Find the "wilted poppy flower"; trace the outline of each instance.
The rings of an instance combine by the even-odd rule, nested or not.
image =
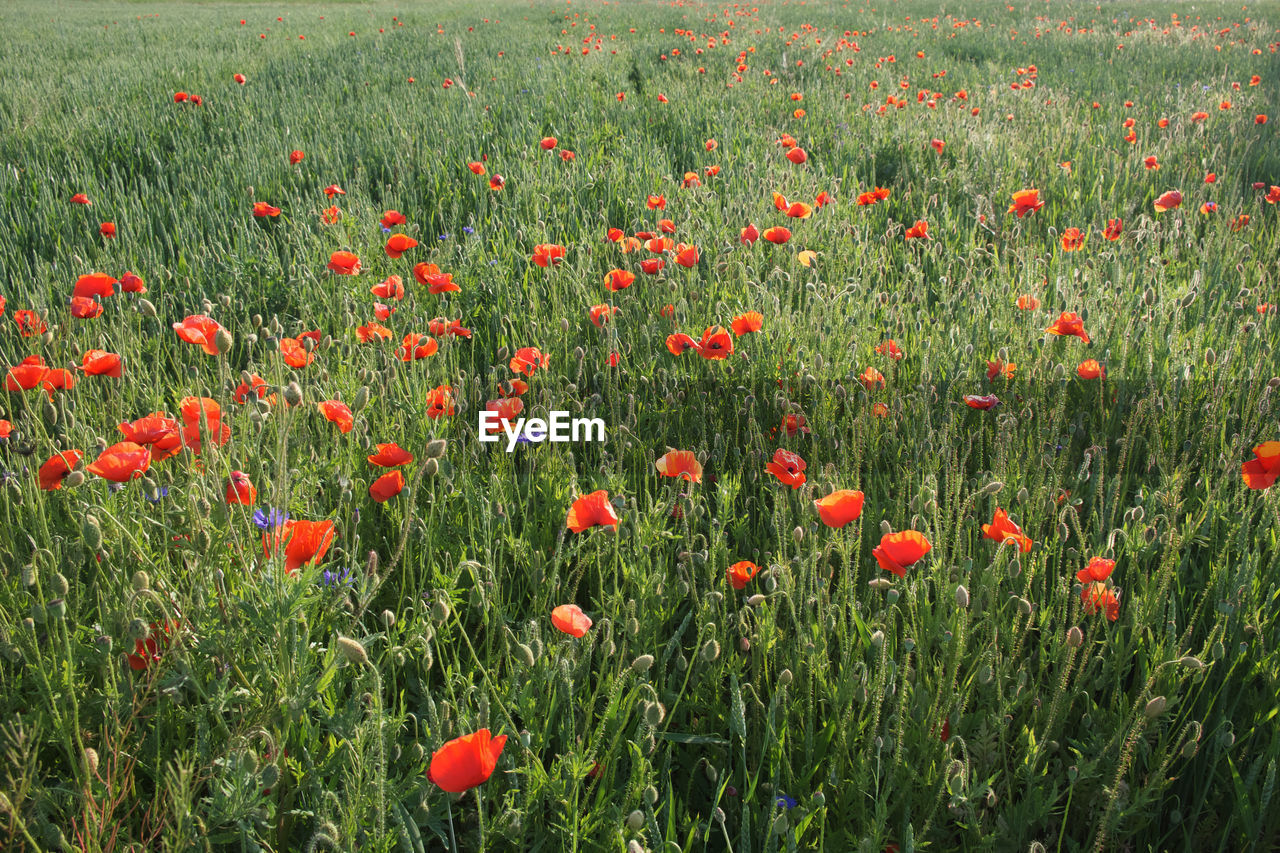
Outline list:
[[[900,577],[905,577],[905,569],[922,559],[931,549],[931,544],[923,534],[914,530],[884,534],[878,546],[873,549],[872,554],[881,568]]]
[[[509,367],[513,372],[531,376],[536,370],[546,367],[549,361],[549,356],[541,351],[536,347],[522,347],[517,350],[510,360]]]
[[[265,202],[255,202],[253,206],[253,216],[258,218],[271,217],[278,217],[281,212],[280,208],[272,206]]]
[[[438,419],[442,417],[453,417],[456,413],[456,408],[454,404],[453,391],[452,387],[448,385],[440,385],[424,394],[424,401],[426,405],[426,416],[431,419]]]
[[[904,238],[908,240],[915,239],[929,239],[928,228],[928,222],[924,220],[917,220],[911,227],[906,230]]]
[[[774,226],[765,230],[762,235],[765,240],[776,245],[784,244],[790,240],[791,236],[790,230],[782,226]]]
[[[290,165],[296,165],[302,161],[305,157],[305,153],[300,150],[292,150],[289,155],[289,161]]]
[[[537,244],[534,249],[531,259],[536,265],[545,268],[559,265],[566,256],[566,247],[556,244]]]
[[[39,468],[38,477],[41,489],[47,491],[61,490],[62,482],[71,471],[77,467],[83,459],[83,452],[79,450],[67,450],[52,456]]]
[[[327,268],[337,274],[348,275],[358,274],[361,269],[361,261],[354,253],[345,251],[332,252]]]
[[[341,433],[350,433],[354,426],[354,415],[346,404],[336,400],[328,400],[317,403],[318,408],[326,419],[338,426]]]
[[[1039,308],[1041,303],[1039,299],[1029,294],[1024,294],[1017,297],[1016,303],[1016,307],[1022,310],[1035,310]]]
[[[188,315],[179,323],[174,323],[172,327],[179,337],[186,342],[198,345],[209,355],[218,355],[217,333],[224,330],[222,326],[212,319],[204,315]]]
[[[760,570],[760,566],[750,561],[744,560],[731,565],[726,571],[726,578],[734,590],[743,590]]]
[[[700,351],[702,345],[686,333],[675,333],[667,337],[665,344],[668,350],[674,355],[678,356],[690,350]]]
[[[704,359],[717,360],[728,358],[734,351],[733,341],[727,330],[720,326],[706,328],[699,343],[699,352]]]
[[[763,316],[759,312],[751,311],[737,316],[732,320],[731,327],[734,334],[740,336],[751,333],[758,332],[762,329],[763,321]]]
[[[775,451],[772,461],[766,464],[765,472],[773,475],[782,483],[796,490],[805,482],[807,478],[803,472],[808,465],[797,453],[780,448]]]
[[[78,277],[73,288],[72,298],[85,298],[96,297],[105,298],[115,295],[115,285],[119,284],[118,280],[104,273],[91,273]]]
[[[126,271],[120,278],[121,290],[126,293],[135,293],[139,294],[146,293],[147,289],[142,278],[136,274],[130,271]]]
[[[394,259],[400,257],[405,252],[419,245],[418,241],[403,234],[395,234],[389,238],[384,248],[387,256]]]
[[[149,468],[152,458],[147,448],[132,442],[127,441],[117,443],[105,449],[95,461],[86,467],[88,471],[111,482],[122,483],[141,477]]]
[[[85,193],[77,193],[71,197],[71,202],[74,203],[86,206],[92,206],[92,203]]]
[[[1252,450],[1255,458],[1247,461],[1241,467],[1242,476],[1247,487],[1254,490],[1266,489],[1275,483],[1280,474],[1280,441],[1270,441],[1257,445]]]
[[[460,793],[483,784],[492,774],[506,742],[505,734],[492,739],[489,729],[481,729],[474,733],[457,738],[448,742],[433,754],[428,771],[428,779],[442,789],[452,793]]]
[[[619,269],[613,269],[604,275],[604,283],[607,288],[612,291],[619,291],[631,285],[635,279],[635,275],[631,272]]]
[[[1171,190],[1164,193],[1157,198],[1154,203],[1154,208],[1156,212],[1164,212],[1179,207],[1182,201],[1182,197],[1180,192],[1176,190]]]
[[[749,225],[741,229],[739,238],[741,243],[748,246],[753,245],[755,241],[759,239],[760,233],[757,227],[753,224],[747,224]]]
[[[609,526],[616,530],[619,520],[606,490],[599,490],[592,493],[578,497],[571,505],[566,518],[566,525],[569,530],[579,533],[593,526]]]
[[[1084,237],[1079,228],[1073,227],[1069,227],[1065,229],[1061,238],[1061,244],[1064,251],[1071,252],[1078,250],[1083,247],[1084,241]]]
[[[576,638],[584,637],[593,624],[591,619],[575,604],[566,604],[554,608],[551,614],[552,623],[560,631]]]
[[[841,528],[860,517],[864,502],[864,495],[862,491],[843,489],[835,491],[828,495],[813,502],[823,523],[831,528]]]
[[[1080,378],[1088,380],[1105,378],[1105,367],[1096,360],[1089,359],[1082,362],[1077,369],[1077,373]]]
[[[371,498],[378,503],[383,503],[400,494],[405,486],[405,479],[400,470],[393,470],[377,478],[369,487],[368,491]]]
[[[886,356],[895,361],[903,359],[903,353],[896,343],[893,339],[888,339],[875,347],[875,353]]]
[[[1022,218],[1028,213],[1039,210],[1045,204],[1039,197],[1039,189],[1024,189],[1013,194],[1013,201],[1007,212],[1015,214],[1018,218]]]
[[[798,165],[806,163],[809,155],[803,148],[795,147],[787,151],[786,158],[792,163]]]
[[[982,410],[990,410],[999,404],[999,399],[994,395],[965,395],[963,398],[965,404],[971,408]]]
[[[1015,542],[1022,553],[1028,553],[1034,544],[1031,539],[1024,535],[1020,527],[1010,520],[1005,510],[1001,508],[996,508],[992,523],[982,525],[983,537],[999,542],[1011,541]]]
[[[1085,612],[1090,615],[1100,611],[1105,613],[1107,619],[1113,622],[1118,620],[1119,599],[1115,591],[1102,582],[1093,582],[1085,585],[1081,591],[1082,604]]]
[[[691,451],[683,450],[671,450],[656,460],[655,467],[662,476],[677,478],[682,478],[693,483],[701,483],[702,473],[702,466]]]
[[[1081,339],[1086,344],[1090,343],[1090,339],[1083,327],[1083,321],[1078,314],[1064,311],[1052,325],[1046,329],[1046,333],[1058,336],[1075,336]]]
[[[121,357],[117,354],[107,352],[103,350],[93,349],[85,352],[82,358],[82,363],[79,369],[87,375],[98,376],[106,376],[114,378],[121,378],[123,370],[123,363]]]

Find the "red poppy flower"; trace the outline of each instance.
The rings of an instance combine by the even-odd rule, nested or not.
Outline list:
[[[321,211],[320,222],[324,225],[334,225],[341,221],[342,216],[342,212],[335,204]]]
[[[123,363],[121,357],[117,354],[107,352],[103,350],[93,349],[87,351],[82,357],[82,363],[79,369],[87,375],[100,376],[107,376],[113,378],[121,378],[123,370]]]
[[[549,136],[541,139],[539,143],[542,150],[548,151],[554,149],[559,141],[554,137]]]
[[[1091,558],[1085,568],[1078,572],[1076,576],[1079,581],[1085,583],[1106,581],[1112,573],[1116,564],[1114,560],[1096,556]]]
[[[1105,613],[1107,619],[1113,622],[1118,620],[1119,599],[1114,590],[1108,587],[1105,583],[1096,582],[1087,584],[1081,589],[1081,595],[1084,611],[1090,615],[1100,611]]]
[[[258,399],[267,399],[269,392],[269,387],[265,380],[256,374],[250,374],[250,382],[247,383],[243,381],[238,385],[233,395],[233,400],[237,403],[242,405],[246,403],[249,394],[254,393]],[[275,400],[273,395],[270,400]]]
[[[655,275],[665,267],[665,260],[658,258],[652,258],[641,261],[642,272],[649,275]]]
[[[689,268],[697,266],[700,257],[698,247],[681,243],[676,248],[675,262],[683,266]]]
[[[802,148],[798,147],[794,147],[787,151],[786,158],[792,163],[798,165],[804,164],[808,158],[808,153]]]
[[[72,297],[70,301],[70,312],[72,317],[79,319],[95,319],[103,314],[104,308],[101,303],[94,299],[89,297]]]
[[[749,225],[741,229],[739,240],[744,245],[751,246],[760,238],[760,232],[754,224],[747,224]]]
[[[86,206],[92,206],[92,203],[85,193],[77,193],[71,197],[71,202],[74,203]]]
[[[733,340],[728,331],[720,326],[713,326],[705,329],[699,344],[699,352],[703,358],[711,360],[719,360],[728,358],[734,351]]]
[[[905,577],[905,569],[922,559],[931,549],[931,544],[923,534],[914,530],[907,530],[884,535],[872,554],[881,568],[900,577]]]
[[[701,351],[701,344],[686,333],[675,333],[666,338],[666,347],[672,354],[678,356],[690,350]]]
[[[427,405],[426,412],[427,417],[431,419],[438,419],[442,417],[453,417],[456,412],[453,395],[453,389],[448,385],[440,385],[424,394],[424,401]]]
[[[743,590],[760,570],[759,566],[753,562],[744,560],[734,564],[726,570],[726,579],[735,590]]]
[[[302,368],[312,363],[316,357],[314,351],[308,351],[301,341],[295,338],[282,338],[279,344],[279,348],[287,365],[294,368]]]
[[[908,240],[915,239],[929,239],[928,228],[928,222],[924,220],[917,220],[905,233],[904,238]]]
[[[304,159],[305,153],[300,150],[292,150],[288,157],[290,165],[296,165]]]
[[[662,476],[680,478],[693,483],[701,483],[703,468],[691,450],[671,450],[656,460],[655,467]]]
[[[1176,190],[1171,190],[1164,193],[1155,200],[1154,205],[1155,212],[1164,212],[1179,207],[1182,201],[1182,197],[1180,192]]]
[[[593,624],[591,619],[575,604],[566,604],[554,608],[551,614],[552,623],[558,629],[564,633],[577,638],[584,637]]]
[[[608,492],[604,490],[600,490],[578,497],[571,505],[566,518],[566,527],[573,532],[580,533],[594,526],[607,526],[617,529],[619,519],[609,499]]]
[[[736,316],[731,323],[731,328],[735,335],[741,336],[747,334],[761,331],[763,323],[763,316],[758,312],[752,311]]]
[[[219,350],[217,344],[217,332],[223,331],[223,327],[212,319],[204,315],[188,315],[179,323],[174,323],[172,327],[179,337],[184,341],[200,346],[207,355],[219,355]]]
[[[390,275],[387,279],[371,288],[371,293],[376,296],[388,299],[403,300],[405,293],[403,281],[399,275]]]
[[[403,234],[395,234],[389,238],[384,248],[387,256],[394,259],[400,257],[405,252],[419,245],[418,241]]]
[[[104,273],[91,273],[78,277],[73,288],[72,298],[85,298],[96,297],[105,298],[115,295],[115,285],[121,283],[116,279]]]
[[[1046,333],[1058,336],[1075,336],[1081,339],[1086,344],[1090,343],[1090,339],[1083,327],[1083,321],[1076,313],[1064,311],[1052,325],[1046,329]]]
[[[796,218],[807,219],[813,214],[813,208],[806,203],[797,201],[789,205],[786,209],[786,215],[791,218]]]
[[[874,367],[868,366],[859,377],[859,380],[869,392],[878,388],[883,389],[886,384],[885,378],[881,372]]]
[[[356,333],[359,340],[363,343],[373,342],[390,339],[393,336],[391,330],[376,322],[370,322],[356,328]]]
[[[662,195],[655,195],[649,194],[646,199],[646,204],[649,210],[665,210],[666,204],[666,198]]]
[[[784,244],[790,240],[791,236],[790,230],[782,226],[774,226],[765,230],[762,235],[765,240],[776,245]]]
[[[206,437],[217,446],[224,446],[230,439],[230,425],[222,422],[220,405],[213,398],[203,397],[185,397],[180,402],[179,407],[184,425],[182,443],[198,455],[202,448],[202,440]]]
[[[1106,227],[1103,232],[1103,237],[1110,241],[1116,241],[1120,239],[1123,233],[1123,223],[1121,219],[1109,219]]]
[[[285,549],[285,568],[288,575],[295,575],[301,567],[307,564],[317,564],[323,560],[331,545],[335,535],[333,521],[316,522],[301,520],[289,520],[274,532],[263,536],[264,555],[269,558],[283,545]]]
[[[1039,190],[1034,188],[1021,190],[1013,194],[1013,201],[1007,212],[1015,214],[1019,218],[1023,218],[1027,213],[1038,211],[1044,203],[1039,196]]]
[[[510,360],[509,367],[513,372],[531,376],[536,370],[546,367],[549,361],[549,356],[541,351],[536,347],[522,347],[517,350]]]
[[[377,478],[369,487],[369,495],[376,503],[383,503],[400,494],[405,486],[405,480],[401,471],[393,470]]]
[[[171,622],[150,622],[148,636],[144,639],[135,640],[135,651],[125,656],[131,669],[135,671],[145,671],[152,663],[157,663],[174,636],[181,630],[181,621],[175,620]]]
[[[589,318],[594,326],[601,327],[613,317],[619,310],[616,306],[611,306],[606,304],[600,304],[589,307]]]
[[[1039,299],[1029,294],[1024,294],[1017,297],[1016,306],[1021,310],[1035,310],[1039,308],[1041,303]]]
[[[331,198],[337,195],[346,195],[345,191],[339,186],[335,184],[325,187],[323,190],[327,198]]]
[[[460,337],[470,338],[472,334],[471,330],[461,326],[461,319],[451,320],[447,320],[443,318],[435,318],[429,321],[428,326],[429,331],[432,335]]]
[[[354,427],[354,415],[346,404],[336,400],[328,400],[317,403],[318,408],[326,419],[338,426],[341,433],[350,433]]]
[[[489,188],[493,191],[498,191],[502,190],[506,182],[504,177],[498,174],[494,174],[489,181]]]
[[[7,391],[16,392],[33,390],[44,381],[50,369],[39,355],[26,356],[18,365],[8,368],[5,380],[5,387]]]
[[[1010,520],[1005,510],[1001,508],[996,508],[992,523],[982,525],[983,537],[999,542],[1011,541],[1015,542],[1022,553],[1030,552],[1034,542],[1024,535],[1020,527]]]
[[[994,395],[965,395],[963,399],[966,405],[972,408],[980,410],[990,410],[999,404],[999,399]]]
[[[764,471],[773,475],[782,483],[796,489],[806,482],[807,476],[803,473],[808,464],[796,453],[780,448],[775,451],[772,461],[766,464]]]
[[[389,468],[408,464],[414,461],[414,455],[400,447],[395,442],[390,443],[380,443],[376,445],[377,452],[367,457],[367,461],[374,466]]]
[[[836,528],[841,528],[860,517],[864,502],[864,495],[862,491],[843,489],[835,491],[824,497],[813,501],[823,523],[829,527]]]
[[[246,81],[246,77],[241,73],[237,73],[233,75],[233,81],[240,85],[245,85]]]
[[[361,269],[361,261],[354,253],[346,251],[332,252],[327,268],[335,273],[343,275],[351,275],[358,274]]]
[[[149,469],[152,458],[148,449],[136,443],[126,441],[112,445],[102,452],[94,462],[86,467],[89,472],[112,482],[123,483],[140,477]]]
[[[232,470],[225,491],[225,500],[227,504],[252,506],[256,503],[257,491],[247,474],[237,470]]]
[[[1084,360],[1078,367],[1076,372],[1081,379],[1089,380],[1102,378],[1105,379],[1105,367],[1096,360],[1092,359]]]
[[[66,450],[51,457],[39,467],[38,476],[41,489],[47,491],[61,490],[64,478],[83,461],[83,452],[79,450]]]
[[[273,217],[277,217],[281,214],[281,209],[270,205],[265,202],[255,202],[253,206],[253,216],[258,218]]]
[[[604,285],[610,290],[616,292],[630,286],[635,281],[635,275],[631,272],[619,269],[613,269],[604,275]]]
[[[565,257],[566,251],[565,247],[557,244],[539,244],[534,247],[534,251],[531,260],[537,265],[544,268],[559,265]]]
[[[472,161],[467,163],[468,168],[474,175],[482,176],[485,174],[486,170],[485,166],[481,163],[477,161]]]
[[[130,271],[126,271],[120,278],[121,290],[126,293],[135,293],[139,294],[146,293],[147,289],[142,278],[136,274]]]
[[[1070,252],[1076,251],[1082,248],[1084,244],[1084,236],[1078,227],[1069,227],[1064,230],[1061,239],[1061,244],[1064,252]]]
[[[176,455],[181,449],[183,444],[178,421],[169,417],[163,412],[155,412],[147,416],[128,422],[118,423],[118,430],[126,440],[148,448],[153,462],[158,462]]]
[[[15,311],[13,315],[13,319],[23,337],[32,337],[40,335],[47,331],[47,322],[33,311],[24,309]]]
[[[492,774],[506,742],[506,735],[491,738],[489,729],[481,729],[474,733],[450,740],[434,753],[428,771],[428,779],[447,792],[460,793],[483,784]]]
[[[524,410],[524,402],[518,397],[504,397],[487,401],[484,410],[497,414],[500,423],[490,425],[487,431],[491,433],[501,431]]]
[[[1280,474],[1280,441],[1268,441],[1253,447],[1254,458],[1243,463],[1241,470],[1242,476],[1247,487],[1254,490],[1266,489],[1275,483]]]

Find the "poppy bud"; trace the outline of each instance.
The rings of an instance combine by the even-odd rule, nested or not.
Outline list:
[[[870,642],[874,648],[879,649],[883,646],[885,639],[885,634],[881,630],[877,630],[870,636]]]
[[[638,832],[643,828],[645,821],[645,817],[643,812],[637,809],[631,812],[628,816],[626,820],[628,827],[633,831]]]
[[[516,647],[517,652],[525,666],[531,668],[536,664],[536,658],[532,649],[527,645],[517,642]]]
[[[70,488],[74,488],[82,484],[85,479],[85,474],[81,471],[77,470],[71,472],[63,481],[64,487]]]
[[[654,655],[645,654],[637,657],[631,662],[631,669],[637,674],[644,674],[651,668],[655,661]]]
[[[1000,481],[992,481],[983,488],[982,495],[994,495],[1003,489],[1004,483]]]
[[[757,593],[749,597],[746,602],[748,606],[757,607],[765,603],[766,599],[766,596]]]
[[[1205,365],[1212,366],[1217,362],[1217,353],[1211,348],[1206,348],[1204,355]]]
[[[709,663],[714,661],[720,656],[720,646],[716,640],[710,638],[703,646],[700,652],[700,656],[703,661]]]
[[[428,443],[425,456],[429,459],[435,459],[443,456],[446,448],[447,442],[443,439],[435,439]]]
[[[899,601],[901,594],[899,590],[890,588],[886,594],[886,604],[890,606],[894,605]]]
[[[132,575],[131,584],[134,590],[140,592],[149,589],[150,585],[150,578],[146,571],[139,570]]]
[[[723,809],[718,807],[713,811],[713,816],[716,822],[722,826],[725,824],[727,817]],[[821,794],[819,791],[819,797]]]
[[[957,606],[963,609],[968,607],[970,602],[969,592],[965,586],[961,585],[957,587],[955,594],[955,598]]]
[[[1167,703],[1164,696],[1157,696],[1148,702],[1144,709],[1144,714],[1149,718],[1153,718],[1160,715],[1165,710]]]
[[[881,532],[883,536],[887,536],[893,532],[890,523],[886,520],[882,520],[880,527]]]
[[[428,458],[424,464],[423,469],[424,476],[433,477],[438,473],[438,460],[434,458]]]
[[[51,345],[54,339],[53,331],[46,331],[41,335],[41,339],[42,343],[46,346]]]
[[[289,406],[295,407],[301,404],[303,395],[300,387],[296,381],[291,381],[283,390],[283,395],[286,402]]]
[[[95,552],[100,551],[102,544],[102,532],[100,528],[98,520],[92,516],[85,516],[81,530],[83,539],[90,551]]]
[[[800,526],[796,526],[793,531],[793,538],[797,544],[802,542],[804,535],[804,531]]]
[[[650,785],[645,790],[643,795],[646,803],[651,807],[656,804],[659,798],[659,794],[654,786]]]
[[[441,623],[448,619],[450,611],[447,603],[442,600],[437,600],[433,605],[431,611],[432,617],[436,622]]]
[[[369,663],[369,658],[367,652],[361,643],[355,640],[344,636],[339,635],[337,639],[337,646],[348,662],[353,665],[363,665]]]
[[[750,640],[745,637],[739,639],[739,650],[744,654],[750,651],[751,645]]]
[[[778,685],[783,688],[790,686],[793,681],[793,675],[790,669],[785,669],[779,674]]]
[[[145,641],[149,635],[149,628],[146,622],[139,618],[135,618],[130,623],[128,631],[130,640],[139,641]]]
[[[628,842],[627,849],[627,853],[645,853],[644,848],[637,840],[633,839]]]
[[[49,602],[46,609],[51,619],[58,621],[65,619],[66,613],[66,606],[65,599],[61,598],[57,598]]]
[[[370,392],[368,386],[362,386],[357,391],[353,401],[350,407],[353,413],[358,413],[369,403]]]
[[[1191,289],[1183,298],[1180,302],[1180,306],[1185,309],[1190,307],[1197,299],[1197,291]]]
[[[394,627],[396,620],[395,614],[389,610],[384,610],[381,615],[382,620],[387,629],[389,630]]]
[[[647,725],[652,727],[656,727],[662,723],[665,718],[666,708],[659,702],[650,702],[645,704],[644,713],[644,719]]]
[[[45,400],[43,404],[43,415],[50,425],[56,425],[58,421],[58,413],[57,409],[53,404],[51,400]]]
[[[1018,598],[1018,609],[1022,615],[1027,616],[1031,614],[1033,609],[1032,603],[1028,600],[1024,598]]]
[[[1063,381],[1066,377],[1066,367],[1060,363],[1055,365],[1053,373],[1055,381]]]

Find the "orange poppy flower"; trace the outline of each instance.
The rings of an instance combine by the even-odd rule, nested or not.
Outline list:
[[[668,350],[674,355],[678,356],[690,350],[701,351],[701,344],[686,333],[675,333],[667,337],[665,344]]]
[[[83,461],[83,452],[79,450],[66,450],[51,457],[39,467],[38,476],[41,489],[47,491],[61,490],[64,478]]]
[[[797,489],[808,479],[804,473],[807,463],[796,453],[781,448],[775,451],[772,461],[766,464],[765,472],[773,475],[782,483],[789,486],[793,489]]]
[[[1263,200],[1269,204],[1275,204],[1280,203],[1280,186],[1269,186],[1268,193],[1264,196]]]
[[[752,311],[736,316],[731,323],[731,328],[735,335],[740,336],[747,334],[761,331],[763,323],[763,316],[758,312]]]
[[[1171,190],[1164,193],[1155,200],[1154,205],[1155,212],[1164,212],[1179,207],[1182,201],[1182,197],[1180,192],[1176,190]]]
[[[1024,294],[1017,297],[1016,303],[1016,307],[1022,310],[1035,310],[1039,308],[1041,303],[1039,299],[1029,294]]]
[[[1018,218],[1022,218],[1028,213],[1037,211],[1045,204],[1039,197],[1039,190],[1034,188],[1021,190],[1013,194],[1013,201],[1007,212],[1015,214]]]
[[[427,417],[434,420],[443,417],[453,417],[456,413],[456,408],[454,404],[453,391],[452,387],[448,385],[440,385],[424,394],[424,401],[427,405],[426,412]]]
[[[434,338],[418,333],[408,333],[404,337],[400,346],[396,352],[397,357],[404,362],[419,360],[434,355],[438,350],[438,343]]]
[[[859,380],[869,392],[876,389],[877,387],[883,389],[887,383],[882,373],[873,367],[867,366],[859,377]]]
[[[87,466],[88,471],[111,482],[122,483],[141,477],[150,467],[152,457],[147,448],[133,442],[125,441],[112,445],[102,452],[94,462]]]
[[[611,306],[606,304],[600,304],[589,307],[589,318],[593,325],[598,327],[602,327],[604,323],[608,322],[619,309],[615,306]]]
[[[265,202],[255,202],[253,206],[253,216],[258,218],[277,217],[282,213],[280,208],[272,206]]]
[[[76,193],[71,197],[71,202],[74,203],[86,206],[92,206],[91,200],[83,193]]]
[[[986,377],[988,381],[992,381],[999,376],[1003,375],[1007,379],[1013,379],[1016,368],[1016,364],[1003,362],[1002,360],[996,359],[987,363]]]
[[[661,254],[665,252],[670,251],[675,247],[675,241],[668,237],[657,237],[655,236],[646,238],[645,247],[648,251],[654,254]]]
[[[428,330],[432,335],[441,336],[448,336],[470,338],[472,334],[471,330],[461,326],[461,319],[451,320],[447,320],[443,318],[434,318],[428,322]]]
[[[1090,343],[1090,339],[1083,327],[1083,321],[1078,314],[1064,311],[1052,325],[1046,329],[1046,333],[1058,336],[1075,336],[1081,339],[1086,344]]]
[[[1107,225],[1103,232],[1104,238],[1110,241],[1116,241],[1120,239],[1123,233],[1123,223],[1121,219],[1108,219]]]
[[[1280,476],[1280,441],[1270,441],[1257,445],[1252,450],[1255,458],[1247,461],[1241,467],[1242,476],[1247,487],[1254,490],[1266,489],[1273,485]]]
[[[103,273],[91,273],[78,277],[73,288],[72,298],[87,298],[96,296],[102,298],[113,296],[116,291],[114,286],[120,283],[117,279]]]
[[[579,533],[593,526],[608,526],[617,529],[619,519],[609,499],[607,490],[599,490],[592,493],[578,497],[571,505],[566,518],[566,527],[573,532]]]
[[[905,578],[905,569],[913,565],[923,558],[931,549],[931,544],[923,534],[914,530],[907,530],[883,535],[878,546],[873,549],[872,554],[881,568],[894,574],[901,578]]]
[[[485,410],[498,414],[499,423],[493,424],[488,428],[488,432],[498,432],[517,417],[524,409],[524,402],[518,397],[504,397],[486,402]],[[513,389],[513,394],[522,392]]]
[[[719,325],[706,328],[699,342],[699,352],[703,358],[711,360],[719,360],[728,358],[734,351],[733,341],[728,331]]]
[[[564,259],[566,255],[566,247],[556,244],[537,244],[530,259],[537,265],[544,268],[559,265]]]
[[[361,269],[361,262],[357,256],[353,253],[345,251],[332,252],[327,268],[335,273],[343,275],[351,275],[358,274]]]
[[[100,376],[107,376],[113,378],[121,378],[123,370],[123,363],[120,355],[93,348],[82,355],[82,363],[79,369],[87,375]]]
[[[750,561],[744,560],[731,565],[726,571],[726,578],[734,590],[742,591],[760,570],[760,566]]]
[[[319,522],[300,520],[289,520],[272,534],[264,534],[263,541],[264,555],[269,558],[283,545],[285,549],[285,569],[288,575],[296,575],[301,567],[308,564],[315,565],[322,561],[330,548],[335,535],[333,522],[328,520]]]
[[[604,285],[611,291],[619,291],[628,287],[635,281],[635,275],[631,272],[619,269],[613,269],[604,275]]]
[[[1103,582],[1088,583],[1081,589],[1081,595],[1084,611],[1090,615],[1100,611],[1105,613],[1107,619],[1112,622],[1117,621],[1118,617],[1119,600],[1117,594]]]
[[[821,191],[815,199],[815,207],[819,209],[830,204],[834,203],[834,200],[827,191]]]
[[[666,204],[666,198],[662,195],[655,195],[649,194],[646,199],[646,204],[649,210],[665,210]]]
[[[1078,367],[1077,372],[1078,376],[1083,379],[1089,380],[1102,378],[1105,379],[1105,367],[1096,360],[1092,359],[1084,360]]]
[[[862,491],[843,489],[834,491],[830,494],[813,502],[823,523],[829,527],[836,528],[841,528],[860,517],[864,502],[864,495]]]
[[[342,213],[340,209],[335,205],[331,206],[322,210],[320,220],[322,225],[333,225],[341,221]]]
[[[488,729],[481,730],[449,741],[433,754],[428,771],[428,780],[450,793],[460,793],[483,784],[492,774],[506,742],[505,734],[492,739]]]
[[[336,195],[346,195],[345,191],[339,186],[335,184],[325,187],[323,190],[327,198],[332,198]]]
[[[408,464],[414,461],[414,455],[400,447],[395,442],[376,444],[377,452],[367,457],[367,461],[374,466],[390,468]]]
[[[786,213],[788,217],[806,219],[812,215],[813,209],[810,205],[797,201],[789,205],[786,209]]]
[[[230,426],[221,420],[221,410],[219,404],[210,397],[185,397],[180,402],[179,407],[184,425],[182,443],[198,455],[201,451],[203,438],[207,438],[218,446],[224,446],[230,439]]]
[[[70,301],[70,312],[72,317],[79,319],[94,319],[100,316],[104,310],[103,306],[96,299],[88,297],[72,297]]]
[[[928,228],[928,222],[924,220],[917,220],[905,233],[904,238],[908,240],[915,239],[929,239]]]
[[[786,157],[791,163],[798,165],[804,164],[808,158],[808,154],[803,148],[797,147],[793,147],[788,150]]]
[[[377,478],[369,487],[368,491],[371,498],[378,503],[383,503],[400,494],[405,486],[405,479],[400,470],[393,470]]]
[[[404,298],[405,292],[402,278],[397,275],[390,275],[387,279],[371,288],[371,293],[377,297],[399,300]]]
[[[550,356],[541,351],[536,347],[522,347],[517,350],[510,360],[509,367],[515,373],[532,376],[535,371],[548,365]]]
[[[237,386],[232,399],[237,403],[242,405],[246,403],[249,394],[254,393],[258,399],[267,399],[269,392],[269,387],[265,380],[255,374],[250,374],[250,383],[242,382]],[[275,400],[273,395],[270,400]]]
[[[314,351],[309,352],[299,339],[293,338],[282,338],[279,344],[279,348],[287,365],[294,368],[302,368],[312,363],[316,357]]]
[[[681,243],[676,248],[675,262],[683,266],[689,268],[697,266],[700,257],[698,247]]]
[[[489,188],[493,191],[501,191],[504,187],[506,182],[504,177],[498,174],[494,174],[489,181]]]
[[[380,223],[382,227],[389,230],[400,225],[404,225],[407,221],[406,217],[398,211],[393,209],[385,210],[383,215],[380,219]]]
[[[739,240],[744,245],[751,246],[759,239],[760,233],[757,227],[753,224],[747,224],[749,225],[741,229]]]
[[[1114,560],[1095,556],[1091,558],[1086,567],[1077,573],[1076,578],[1084,583],[1105,581],[1112,573],[1116,564]]]
[[[554,137],[549,136],[541,139],[539,144],[542,150],[551,150],[556,147],[558,140]]]
[[[6,440],[11,436],[13,429],[12,423],[8,420],[0,419],[0,440]]]
[[[996,508],[992,523],[982,525],[983,537],[999,542],[1011,541],[1015,542],[1022,553],[1027,553],[1032,549],[1033,541],[1024,535],[1020,527],[1010,520],[1005,510],[1001,508]]]
[[[888,339],[875,347],[875,353],[888,356],[891,359],[896,361],[902,359],[904,354],[893,339]]]
[[[341,433],[350,433],[354,427],[354,415],[346,404],[337,400],[328,400],[317,403],[317,407],[326,419],[338,426]]]
[[[790,230],[782,226],[775,226],[766,229],[762,236],[767,241],[776,245],[782,245],[789,241],[792,235]]]
[[[384,248],[384,250],[388,257],[394,259],[398,258],[407,251],[419,245],[418,241],[403,234],[394,234],[388,240]]]
[[[691,451],[683,450],[671,450],[656,460],[655,467],[662,476],[677,478],[682,478],[693,483],[701,483],[703,467]]]
[[[1061,240],[1062,249],[1066,252],[1071,252],[1076,251],[1082,248],[1084,244],[1084,236],[1078,227],[1069,227],[1064,230]]]
[[[481,163],[477,161],[471,161],[466,164],[468,168],[474,175],[483,176],[486,171],[486,167]]]
[[[560,631],[576,638],[580,638],[586,635],[594,622],[575,604],[566,604],[554,608],[551,614],[552,623]]]
[[[200,346],[207,355],[219,355],[219,350],[217,344],[217,332],[223,331],[223,327],[212,319],[204,315],[188,315],[179,323],[174,323],[172,327],[179,337],[184,341]]]

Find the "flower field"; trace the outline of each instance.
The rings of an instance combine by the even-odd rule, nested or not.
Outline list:
[[[1269,851],[1280,840],[1280,6],[971,2],[525,2],[17,3],[0,5],[0,514],[0,851],[866,851]]]

